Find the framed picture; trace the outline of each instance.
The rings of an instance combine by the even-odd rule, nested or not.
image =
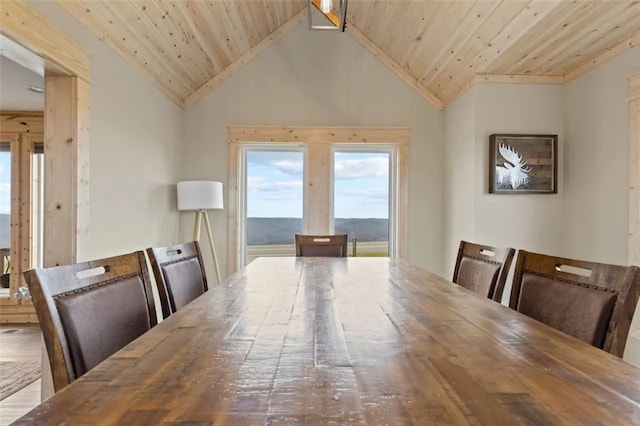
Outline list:
[[[557,193],[557,135],[491,134],[490,139],[489,193]]]

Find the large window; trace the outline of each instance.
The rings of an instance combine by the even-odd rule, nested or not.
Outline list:
[[[354,253],[353,241],[357,241],[356,254],[360,256],[403,256],[406,251],[406,153],[408,134],[406,129],[334,128],[277,128],[244,127],[230,129],[230,166],[229,187],[238,189],[230,191],[229,216],[230,230],[228,271],[231,272],[260,256],[291,256],[295,254],[294,233],[321,234],[347,233],[349,237],[349,254]]]

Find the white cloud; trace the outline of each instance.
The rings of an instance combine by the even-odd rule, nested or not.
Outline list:
[[[267,181],[267,179],[263,177],[249,176],[247,184],[249,190],[254,190],[258,191],[271,192],[286,191],[301,188],[303,184],[302,181],[291,181],[279,182]]]
[[[345,158],[338,154],[335,158],[335,165],[334,174],[336,179],[350,179],[376,177],[386,176],[389,172],[389,157],[385,155],[373,156],[358,158]],[[248,155],[248,162],[254,164],[268,166],[274,168],[276,172],[287,175],[296,176],[302,176],[304,168],[302,156],[300,152],[251,151]]]
[[[337,191],[338,195],[346,196],[351,197],[361,197],[371,199],[382,200],[386,201],[388,198],[388,189],[344,189]]]
[[[303,172],[303,156],[301,152],[288,152],[284,151],[280,152],[276,151],[252,151],[247,154],[247,161],[252,164],[268,166],[275,168],[277,172],[288,175],[301,176]]]
[[[278,171],[284,174],[296,176],[301,176],[303,172],[303,161],[286,161],[274,161],[272,166],[276,167]]]
[[[336,158],[335,169],[335,179],[352,179],[361,178],[380,177],[388,175],[389,171],[389,164],[388,157],[369,157],[371,158],[353,159],[342,159]]]

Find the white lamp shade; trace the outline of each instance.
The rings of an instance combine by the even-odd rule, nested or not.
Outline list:
[[[221,182],[211,181],[185,181],[177,183],[177,198],[178,210],[184,211],[223,209],[223,187]]]

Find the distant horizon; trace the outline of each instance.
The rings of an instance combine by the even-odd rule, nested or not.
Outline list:
[[[295,218],[249,217],[246,222],[246,245],[292,244],[295,236],[293,235],[303,233],[303,222],[301,218]],[[381,241],[388,241],[389,235],[389,221],[385,218],[336,218],[334,221],[334,233],[339,234],[348,234],[351,238],[357,237],[359,241],[368,241],[372,242]]]

